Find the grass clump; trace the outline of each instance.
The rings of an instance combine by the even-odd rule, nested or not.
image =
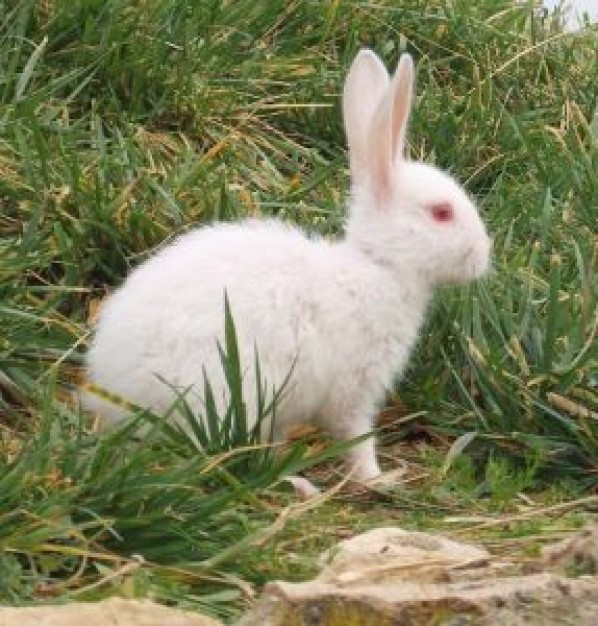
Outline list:
[[[97,303],[154,249],[195,224],[255,215],[276,215],[330,236],[342,229],[346,170],[339,96],[346,69],[360,45],[374,47],[391,67],[406,48],[418,61],[418,96],[410,137],[410,154],[450,169],[476,197],[495,240],[494,269],[488,280],[470,289],[442,292],[400,394],[403,408],[394,436],[407,437],[407,450],[426,477],[364,519],[344,501],[323,506],[330,539],[378,520],[439,527],[449,512],[504,513],[527,489],[547,488],[549,507],[573,491],[578,498],[598,484],[598,305],[596,28],[568,34],[529,4],[504,0],[317,3],[309,0],[212,2],[63,0],[0,2],[0,406],[2,431],[0,529],[0,596],[11,603],[51,597],[94,597],[114,591],[212,607],[212,612],[229,614],[247,596],[245,583],[291,572],[301,528],[277,546],[251,548],[284,509],[285,497],[268,489],[281,474],[304,466],[298,451],[278,459],[236,448],[235,427],[228,438],[205,434],[214,444],[202,455],[185,435],[157,425],[148,439],[134,442],[135,422],[108,436],[91,433],[66,399],[77,382]]]
[[[278,510],[267,503],[266,490],[283,478],[313,464],[301,442],[286,447],[260,442],[284,389],[267,393],[258,374],[256,382],[259,387],[255,425],[249,423],[244,399],[238,346],[231,311],[225,299],[225,340],[220,352],[231,398],[223,415],[218,414],[206,375],[206,403],[203,416],[194,415],[180,392],[166,418],[138,410],[126,421],[103,436],[88,430],[75,410],[56,401],[56,387],[48,385],[36,405],[40,412],[37,432],[28,440],[5,440],[0,459],[0,540],[3,552],[0,562],[0,599],[16,603],[41,598],[97,598],[103,594],[150,595],[166,602],[175,593],[179,601],[193,596],[193,603],[214,614],[229,617],[235,613],[231,606],[247,599],[247,588],[240,580],[257,576],[250,561],[237,560],[274,534]],[[101,394],[107,401],[111,396],[89,386],[89,391]]]

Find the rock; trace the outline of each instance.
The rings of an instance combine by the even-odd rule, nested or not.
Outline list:
[[[583,530],[572,537],[546,548],[542,552],[542,564],[551,569],[557,569],[566,573],[598,575],[598,525]]]
[[[270,583],[251,612],[242,617],[239,626],[409,626],[433,624],[437,626],[553,626],[573,623],[577,626],[595,626],[598,613],[598,576],[568,577],[557,571],[537,572],[521,576],[516,564],[492,557],[485,549],[425,533],[408,532],[394,527],[374,530],[343,542],[322,556],[323,569],[315,580],[305,583]]]
[[[85,624],[94,626],[222,626],[220,621],[192,612],[173,609],[160,605],[148,600],[128,600],[114,597],[97,603],[74,603],[63,605],[53,605],[19,608],[0,607],[0,626],[71,626],[81,626]]]
[[[320,559],[320,564],[325,565],[317,579],[320,582],[333,583],[343,586],[365,582],[371,583],[379,581],[386,583],[417,579],[419,582],[445,580],[447,571],[488,564],[491,556],[486,550],[422,532],[410,532],[397,528],[378,528],[341,542],[332,550],[325,553]]]
[[[561,0],[542,0],[542,6],[550,12],[558,8],[561,12],[566,31],[575,32],[580,31],[584,22],[584,15],[591,24],[598,22],[598,6],[594,0],[571,0],[564,2]]]

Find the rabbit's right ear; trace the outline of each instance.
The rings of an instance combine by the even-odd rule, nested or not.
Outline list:
[[[358,54],[352,64],[345,82],[343,94],[343,116],[349,151],[349,157],[352,181],[359,183],[366,175],[370,150],[368,137],[373,116],[388,89],[390,80],[386,68],[374,52],[368,49],[362,49]]]

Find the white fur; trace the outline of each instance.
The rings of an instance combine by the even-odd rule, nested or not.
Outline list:
[[[473,203],[450,177],[425,164],[408,162],[403,157],[405,132],[412,98],[413,64],[404,54],[392,82],[378,58],[366,49],[356,57],[345,84],[343,107],[352,171],[352,190],[346,239],[333,242],[307,236],[299,230],[273,220],[204,227],[185,235],[136,269],[104,305],[87,361],[90,381],[136,404],[164,413],[174,401],[172,390],[158,380],[157,375],[182,388],[193,387],[188,398],[194,410],[202,414],[202,373],[205,366],[220,405],[226,404],[226,389],[216,343],[223,340],[224,292],[229,294],[245,375],[243,387],[249,411],[255,408],[254,350],[257,346],[262,372],[269,386],[280,386],[292,368],[292,376],[276,418],[279,437],[292,426],[311,419],[342,439],[370,433],[377,405],[384,399],[385,391],[402,371],[418,335],[434,287],[440,283],[469,281],[483,274],[488,264],[490,243]],[[351,449],[348,460],[360,480],[370,479],[380,474],[372,437]],[[123,408],[85,393],[85,405],[112,421],[124,416]],[[441,202],[451,202],[456,218],[450,225],[433,221],[428,207]]]

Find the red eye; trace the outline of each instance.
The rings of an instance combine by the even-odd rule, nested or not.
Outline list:
[[[452,221],[454,214],[453,208],[451,204],[447,202],[443,202],[432,206],[431,209],[432,216],[436,222],[442,222],[446,223]]]

